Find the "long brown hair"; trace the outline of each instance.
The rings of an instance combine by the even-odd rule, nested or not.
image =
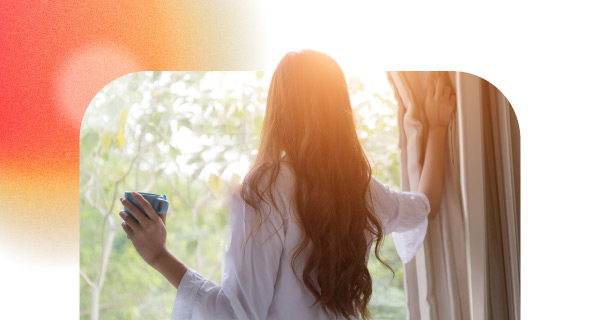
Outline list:
[[[383,237],[382,227],[369,204],[371,168],[357,136],[345,77],[337,62],[327,55],[313,50],[287,53],[274,71],[267,97],[266,115],[264,120],[259,151],[253,167],[253,173],[245,178],[242,187],[242,198],[258,212],[263,222],[265,213],[258,210],[261,201],[267,202],[266,197],[272,197],[271,187],[278,175],[283,155],[293,168],[295,180],[294,197],[293,201],[304,236],[300,244],[296,247],[291,263],[295,276],[300,280],[294,266],[300,255],[306,255],[306,264],[302,273],[302,282],[315,297],[323,310],[336,316],[371,318],[367,306],[372,293],[372,280],[367,268],[366,260],[372,241],[376,243],[375,250],[376,258],[393,271],[379,256],[380,243]],[[259,182],[270,174],[268,188],[259,190]]]

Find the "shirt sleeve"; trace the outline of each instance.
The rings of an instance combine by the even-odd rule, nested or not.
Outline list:
[[[190,267],[184,275],[179,284],[171,317],[171,320],[188,320],[211,319],[235,319],[234,311],[227,296],[224,293],[221,286],[203,277],[191,268]]]
[[[423,193],[417,192],[403,192],[392,190],[372,176],[371,191],[374,210],[381,218],[384,235],[391,232],[398,253],[403,262],[407,263],[412,259],[423,243],[426,234],[428,223],[428,216],[430,212],[430,204],[428,199]]]
[[[259,219],[253,208],[246,204],[236,192],[232,197],[231,206],[230,246],[225,255],[225,263],[221,286],[203,277],[192,269],[188,269],[178,287],[171,320],[230,319],[265,319],[272,301],[283,247],[282,228],[276,228],[273,215],[279,214],[273,211],[259,228],[255,223]],[[252,234],[246,243],[247,235]]]

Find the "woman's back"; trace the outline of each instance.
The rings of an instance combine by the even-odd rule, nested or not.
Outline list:
[[[295,277],[291,263],[293,254],[304,236],[293,202],[295,181],[293,170],[288,163],[283,161],[273,187],[273,203],[264,203],[262,210],[269,213],[269,205],[272,209],[268,217],[256,230],[258,216],[252,207],[245,203],[238,194],[234,194],[232,202],[232,230],[231,245],[226,255],[225,267],[222,284],[225,295],[231,300],[234,311],[238,318],[261,319],[330,319],[334,317],[325,313],[319,305],[314,305],[316,297]],[[373,196],[373,210],[380,220],[386,234],[394,231],[407,233],[414,241],[409,241],[404,249],[407,255],[413,255],[421,244],[427,228],[427,215],[429,211],[429,202],[424,195],[417,193],[399,193],[391,190],[373,178],[371,182],[371,192]],[[295,262],[295,270],[303,270],[306,263],[306,255],[301,255]],[[275,207],[279,208],[279,212],[275,212]]]

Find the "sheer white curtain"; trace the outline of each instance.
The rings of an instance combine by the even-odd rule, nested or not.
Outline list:
[[[438,217],[430,222],[423,246],[412,261],[405,265],[405,285],[407,296],[407,315],[411,319],[518,319],[519,306],[518,131],[514,114],[504,96],[486,81],[467,73],[443,72],[453,85],[457,98],[457,112],[449,127],[446,160],[444,193]],[[427,129],[423,107],[425,89],[430,72],[388,72],[388,78],[395,91],[398,109],[399,141],[403,191],[417,191],[424,154]],[[394,240],[399,245],[403,240],[400,234],[393,234]]]

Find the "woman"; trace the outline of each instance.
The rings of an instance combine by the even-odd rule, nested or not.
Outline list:
[[[440,78],[430,77],[425,105],[428,127],[426,153],[418,192],[394,192],[371,176],[371,168],[357,137],[345,77],[337,63],[331,57],[316,51],[289,52],[282,60],[273,75],[268,94],[266,112],[258,156],[252,169],[232,198],[231,235],[230,247],[226,254],[224,271],[221,286],[203,277],[178,260],[165,246],[166,233],[164,215],[144,215],[126,200],[122,199],[124,206],[134,214],[139,223],[124,214],[123,228],[144,260],[161,273],[178,289],[172,319],[318,319],[370,317],[367,307],[372,291],[372,282],[366,265],[372,243],[378,260],[381,239],[390,232],[408,232],[413,239],[405,248],[411,258],[422,243],[429,221],[438,210],[442,194],[445,146],[447,127],[455,105],[451,90]],[[154,211],[140,195],[135,196],[148,212]]]

